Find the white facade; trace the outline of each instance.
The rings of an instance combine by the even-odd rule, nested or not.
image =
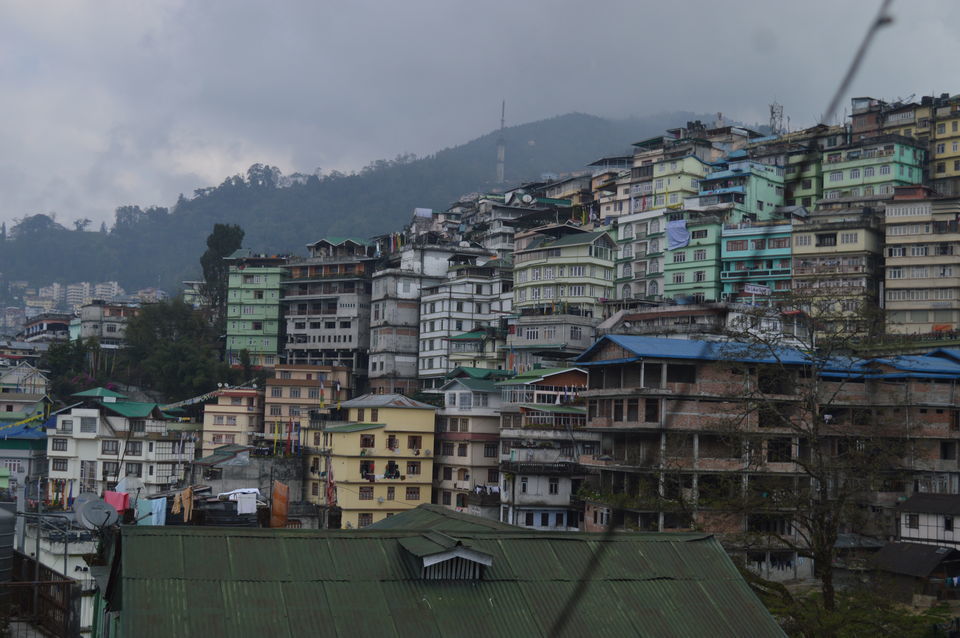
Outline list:
[[[48,430],[47,450],[52,499],[56,481],[63,481],[63,494],[76,496],[81,492],[92,492],[98,494],[113,487],[121,477],[130,475],[139,477],[144,482],[147,495],[169,490],[185,478],[187,466],[194,456],[194,443],[189,435],[169,429],[171,422],[155,418],[127,418],[114,413],[107,407],[82,407],[57,415],[55,430]]]
[[[960,548],[960,530],[955,530],[955,526],[960,526],[960,516],[941,513],[918,513],[902,512],[899,518],[899,541],[955,547]]]

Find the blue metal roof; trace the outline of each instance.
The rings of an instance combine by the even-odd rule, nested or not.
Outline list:
[[[760,363],[779,363],[795,365],[811,364],[811,358],[797,349],[782,347],[770,347],[765,345],[740,342],[725,342],[675,339],[654,337],[623,335],[607,335],[600,339],[574,361],[579,364],[587,362],[597,348],[606,341],[610,341],[640,357],[685,359],[694,360],[723,360]]]
[[[716,189],[706,190],[699,191],[699,195],[703,196],[724,194],[731,193],[744,193],[745,191],[744,186],[736,186],[732,187],[728,187]]]
[[[873,360],[880,364],[885,364],[900,370],[917,372],[947,374],[960,376],[960,363],[939,357],[924,355],[900,355],[895,357],[885,358],[880,358]]]

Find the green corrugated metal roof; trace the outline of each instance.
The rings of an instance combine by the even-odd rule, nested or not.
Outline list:
[[[517,530],[461,532],[454,537],[493,558],[481,581],[421,580],[411,567],[400,542],[422,538],[422,532],[398,530],[337,531],[166,526],[122,527],[118,582],[110,583],[110,605],[119,610],[122,635],[141,638],[228,635],[238,638],[268,634],[275,638],[308,636],[546,636],[578,587],[590,562],[600,559],[561,634],[566,636],[783,637],[784,633],[743,580],[715,537],[686,533],[628,533],[612,535]]]
[[[459,366],[446,375],[447,378],[456,378],[461,374],[474,378],[483,379],[494,377],[509,377],[513,376],[513,372],[508,370]]]
[[[384,428],[386,424],[358,423],[350,423],[346,424],[326,427],[324,431],[335,433],[348,433],[374,429]]]
[[[470,341],[484,339],[489,336],[487,332],[482,330],[478,330],[455,335],[448,338],[450,340]]]
[[[585,408],[552,404],[521,404],[520,407],[540,411],[553,413],[576,414],[582,415],[586,414]]]
[[[145,418],[151,415],[159,406],[155,403],[149,403],[126,401],[118,401],[110,403],[101,401],[100,405],[105,408],[128,418]]]
[[[444,384],[441,388],[442,389],[454,384],[460,384],[472,390],[486,392],[497,392],[499,389],[496,383],[490,379],[479,379],[467,377],[458,377],[460,378],[451,379]]]
[[[396,529],[413,530],[425,530],[434,529],[453,534],[458,532],[494,530],[517,530],[515,526],[500,522],[460,513],[439,505],[425,504],[386,518],[365,529],[392,530]]]
[[[78,397],[96,397],[100,398],[107,397],[111,397],[121,399],[129,398],[127,396],[102,387],[98,387],[92,389],[76,393],[71,396]]]
[[[501,382],[497,385],[509,385],[526,384],[540,380],[545,377],[572,370],[585,371],[581,368],[571,367],[569,368],[535,368],[522,372],[511,378]]]

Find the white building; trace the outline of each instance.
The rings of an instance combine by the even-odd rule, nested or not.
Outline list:
[[[914,493],[911,497],[897,506],[898,516],[898,527],[897,534],[898,540],[907,542],[960,548],[960,526],[960,494]]]
[[[101,387],[74,395],[83,404],[57,415],[55,429],[48,430],[47,452],[49,461],[48,498],[60,501],[83,492],[101,493],[113,488],[121,477],[134,476],[142,479],[147,494],[162,492],[178,485],[185,477],[188,464],[194,458],[194,443],[192,434],[185,430],[194,428],[193,424],[180,424],[166,416],[155,403],[131,402],[123,395]]]

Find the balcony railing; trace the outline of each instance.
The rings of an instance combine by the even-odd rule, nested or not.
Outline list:
[[[565,475],[586,473],[587,469],[573,461],[565,462],[534,462],[512,461],[503,461],[500,465],[501,471],[510,472],[518,474],[526,474]]]

